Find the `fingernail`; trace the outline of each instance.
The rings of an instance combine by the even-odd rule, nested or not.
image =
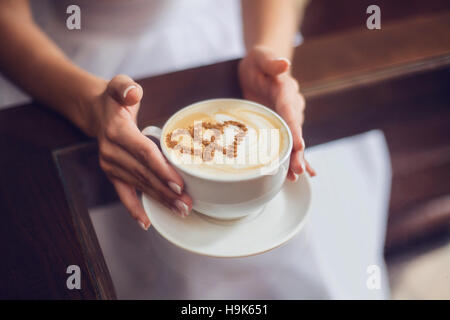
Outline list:
[[[123,98],[126,98],[129,91],[135,88],[138,88],[134,85],[131,85],[125,89],[123,94]]]
[[[294,178],[293,182],[297,182],[298,178],[298,175],[296,173],[292,173],[294,174]]]
[[[189,213],[189,209],[187,205],[183,202],[182,201],[177,199],[174,204],[176,205],[174,206],[178,209],[178,213],[182,215],[183,216],[187,216]]]
[[[280,57],[272,59],[275,61],[284,61],[288,64],[289,68],[291,65],[291,61],[287,58],[283,57]]]
[[[174,191],[176,194],[181,195],[182,191],[180,186],[177,184],[173,182],[169,181],[168,184],[168,185],[172,191]]]
[[[179,216],[183,218],[186,217],[179,212],[178,208],[174,207],[171,207],[172,212],[178,216]]]
[[[146,231],[147,231],[147,228],[146,228],[144,223],[140,221],[138,221],[138,223],[143,230]]]
[[[302,150],[305,150],[306,147],[305,142],[302,136],[301,138]]]
[[[306,171],[305,167],[305,164],[303,160],[301,162],[302,173],[306,172],[305,169]]]

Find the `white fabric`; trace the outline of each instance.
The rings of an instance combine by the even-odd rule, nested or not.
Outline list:
[[[134,78],[139,78],[240,57],[244,54],[239,0],[79,0],[74,2],[81,8],[81,30],[68,30],[66,26],[66,8],[73,1],[59,0],[32,0],[33,16],[37,23],[45,32],[76,64],[94,74],[109,79],[117,74],[124,73]],[[0,107],[28,101],[30,98],[0,75]]]
[[[126,299],[308,299],[379,299],[388,298],[389,290],[383,256],[384,235],[389,199],[391,173],[389,155],[383,134],[378,130],[314,147],[307,150],[308,157],[318,172],[318,176],[312,180],[312,198],[310,218],[305,228],[293,239],[285,245],[267,253],[251,257],[231,259],[209,258],[190,253],[176,247],[161,237],[154,229],[144,232],[128,215],[122,205],[118,204],[91,209],[90,214],[119,298]],[[368,278],[367,267],[375,264],[381,268],[381,290],[371,290],[365,285]]]

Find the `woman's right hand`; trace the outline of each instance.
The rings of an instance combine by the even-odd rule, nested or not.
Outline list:
[[[123,75],[118,75],[106,84],[103,93],[95,98],[92,108],[94,108],[93,133],[98,138],[100,165],[114,186],[120,199],[130,213],[132,217],[138,221],[142,228],[147,230],[151,223],[143,208],[136,192],[138,190],[152,196],[168,207],[182,216],[188,215],[192,207],[192,200],[183,190],[183,180],[165,158],[156,144],[141,133],[136,124],[136,120],[143,93],[141,86],[133,81],[130,77]]]

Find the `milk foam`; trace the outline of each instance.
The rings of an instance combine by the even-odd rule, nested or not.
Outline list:
[[[188,108],[175,115],[165,127],[162,140],[171,160],[189,172],[214,175],[239,176],[253,173],[264,168],[276,164],[287,151],[289,140],[288,134],[282,122],[270,112],[256,105],[242,101],[229,100],[225,99],[208,101]],[[210,142],[212,139],[216,145],[202,145],[202,141]],[[234,142],[239,133],[242,137],[234,148]],[[209,128],[207,124],[212,124],[213,128]],[[222,151],[221,147],[225,147],[226,151]],[[216,148],[214,152],[210,151]]]

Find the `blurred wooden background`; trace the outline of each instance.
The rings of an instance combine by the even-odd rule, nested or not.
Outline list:
[[[380,6],[382,24],[399,21],[417,16],[428,16],[445,11],[449,11],[449,1],[445,0],[364,0],[346,0],[342,1],[324,0],[310,0],[301,28],[302,34],[306,39],[319,36],[345,31],[349,29],[357,29],[362,30],[366,29],[366,20],[368,15],[365,14],[367,6],[374,4]]]
[[[387,136],[392,157],[393,175],[393,186],[386,243],[386,255],[390,255],[437,239],[439,241],[450,238],[450,115],[449,80],[450,50],[450,1],[440,0],[422,1],[418,0],[378,1],[354,0],[339,1],[325,0],[311,0],[307,7],[301,28],[305,42],[295,53],[294,73],[300,83],[308,103],[306,133],[308,129],[308,121],[315,122],[316,117],[324,123],[321,130],[329,130],[331,123],[342,122],[341,129],[349,133],[373,127],[381,128]],[[349,111],[338,92],[342,93],[360,88],[361,92],[368,86],[375,87],[384,81],[392,82],[389,86],[377,90],[377,97],[362,96],[359,108],[364,108],[367,114],[373,112],[373,118],[364,120],[357,115],[360,110]],[[325,110],[316,110],[317,95],[335,96],[335,108],[341,108],[333,117],[325,120]],[[366,8],[373,3],[381,8],[381,30],[367,30],[366,25]],[[413,82],[402,88],[395,85],[399,79],[411,79],[422,76],[426,76],[421,85]],[[410,90],[416,91],[417,95],[412,101],[398,99],[398,90],[408,91],[408,86]],[[313,144],[323,132],[317,132],[311,136]],[[426,101],[420,102],[420,90],[423,90]],[[441,70],[431,75],[424,75],[431,70]],[[376,107],[374,103],[383,104],[389,108]]]

